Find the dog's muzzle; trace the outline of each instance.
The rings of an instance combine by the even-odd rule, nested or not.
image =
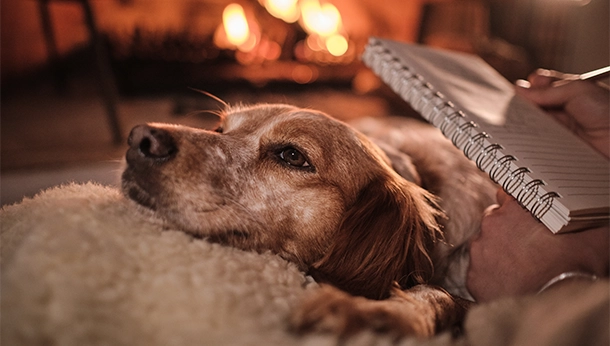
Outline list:
[[[129,165],[148,164],[156,164],[165,162],[173,158],[178,151],[175,141],[171,134],[166,130],[146,125],[139,125],[132,129],[128,138],[129,149],[126,155],[126,159]]]
[[[123,191],[126,196],[142,205],[155,210],[157,207],[157,198],[161,191],[161,187],[159,183],[162,179],[158,176],[160,171],[160,166],[169,161],[176,156],[178,149],[175,139],[170,132],[164,129],[146,125],[139,125],[132,129],[128,138],[128,142],[129,148],[126,154],[127,167],[123,173],[122,178],[122,185]]]

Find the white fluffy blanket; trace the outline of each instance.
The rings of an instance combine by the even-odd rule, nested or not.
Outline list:
[[[197,240],[179,231],[166,229],[150,214],[124,199],[116,189],[91,184],[66,186],[49,190],[32,199],[4,208],[1,213],[1,327],[2,345],[331,345],[339,342],[331,335],[295,335],[289,331],[287,318],[299,299],[317,286],[293,265],[270,253],[260,254],[242,251]],[[555,292],[546,296],[507,300],[479,307],[472,311],[466,323],[466,335],[454,340],[447,333],[428,341],[412,339],[400,340],[400,344],[453,345],[482,344],[549,345],[590,343],[608,345],[608,285],[606,281],[575,292]],[[393,341],[368,331],[350,339],[348,343],[359,345],[386,345]]]

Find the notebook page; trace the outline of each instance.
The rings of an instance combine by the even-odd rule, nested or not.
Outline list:
[[[516,95],[512,85],[482,60],[473,56],[453,52],[437,51],[413,45],[383,40],[383,44],[392,51],[402,64],[423,77],[435,90],[439,91],[469,118],[478,124],[479,128],[492,136],[490,141],[499,143],[504,147],[503,154],[509,154],[517,158],[515,165],[519,167],[527,167],[531,172],[527,174],[533,179],[541,179],[546,183],[545,190],[559,192],[561,196],[559,202],[572,211],[571,215],[579,215],[579,210],[588,210],[597,213],[608,213],[609,195],[608,172],[609,168],[608,161],[534,105]]]

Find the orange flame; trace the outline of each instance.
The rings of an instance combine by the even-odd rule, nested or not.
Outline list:
[[[332,3],[326,3],[322,5],[316,0],[302,0],[300,4],[301,11],[304,29],[310,33],[314,33],[326,37],[338,32],[340,30],[342,23],[341,16],[337,8]]]
[[[298,22],[309,35],[305,43],[312,51],[326,51],[332,55],[338,57],[342,56],[348,51],[349,41],[343,29],[341,14],[335,6],[328,2],[321,4],[319,0],[259,0],[260,4],[264,6],[270,14],[289,23]],[[214,42],[218,47],[226,49],[237,49],[246,53],[251,52],[264,41],[257,23],[253,18],[248,19],[243,7],[235,2],[227,6],[223,12],[223,22],[217,29],[214,36]]]
[[[235,46],[239,46],[247,42],[250,35],[249,25],[248,24],[243,7],[235,3],[231,3],[223,10],[223,25],[228,41]]]
[[[313,50],[319,50],[322,45],[332,56],[341,56],[347,52],[348,48],[348,40],[342,33],[342,19],[339,11],[333,4],[329,3],[320,4],[319,0],[301,0],[300,4],[302,27],[310,34],[310,38],[316,35],[317,39],[307,39],[308,46]]]
[[[325,43],[326,48],[330,54],[337,57],[341,56],[347,52],[348,48],[348,41],[343,35],[339,34],[334,34],[326,38]]]
[[[299,17],[299,11],[297,5],[297,0],[263,0],[263,4],[270,14],[277,18],[281,19],[288,23],[293,23],[297,21]]]

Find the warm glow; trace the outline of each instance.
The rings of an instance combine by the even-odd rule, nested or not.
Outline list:
[[[347,52],[348,47],[348,43],[347,39],[343,36],[339,34],[335,34],[327,38],[325,43],[326,45],[326,49],[334,56],[341,56]]]
[[[304,28],[310,33],[315,33],[321,36],[329,36],[338,32],[341,26],[341,17],[337,8],[329,2],[322,5],[316,0],[304,0],[300,2],[301,7],[301,11]]]
[[[308,34],[306,39],[295,49],[295,53],[304,61],[334,62],[343,61],[350,48],[348,37],[344,29],[340,12],[334,5],[328,2],[321,3],[320,0],[257,0],[273,16],[289,23],[293,23],[298,20],[300,25]],[[223,21],[214,34],[214,42],[219,48],[237,50],[235,57],[240,64],[251,64],[266,61],[271,61],[279,59],[282,53],[281,44],[263,33],[252,13],[237,3],[232,3],[223,10]],[[310,77],[306,70],[295,70],[293,78],[300,83],[305,83],[309,80],[318,78],[313,73]]]
[[[316,80],[318,74],[317,70],[313,69],[311,67],[304,65],[299,65],[293,68],[292,75],[292,79],[296,82],[300,84],[305,84],[310,83]]]
[[[321,51],[325,49],[325,43],[320,37],[320,36],[313,34],[315,35],[309,35],[306,39],[307,46],[313,51]]]
[[[265,0],[264,5],[268,12],[275,17],[283,20],[289,23],[293,23],[297,21],[299,17],[299,13],[297,5],[297,0]]]
[[[238,46],[238,49],[244,52],[249,52],[253,50],[256,46],[258,42],[257,43],[257,38],[256,36],[251,34],[244,43]]]
[[[228,41],[235,46],[239,46],[247,42],[250,35],[250,31],[243,7],[241,5],[233,3],[228,5],[223,12],[223,25]]]

